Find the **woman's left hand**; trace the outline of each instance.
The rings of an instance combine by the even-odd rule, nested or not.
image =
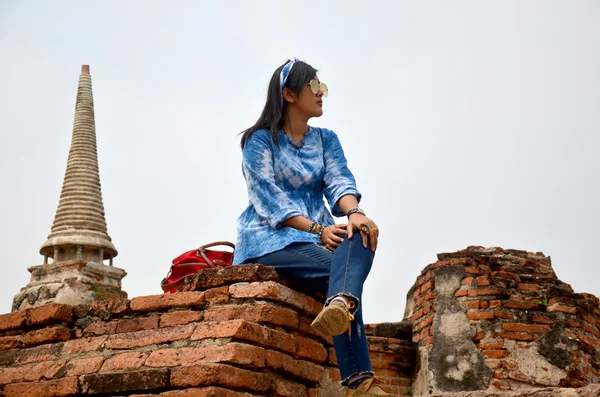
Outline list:
[[[352,239],[354,230],[359,230],[362,237],[364,247],[367,248],[369,242],[371,247],[374,252],[377,247],[379,234],[379,230],[375,222],[364,215],[359,213],[355,213],[350,216],[347,226],[347,230],[348,238]]]

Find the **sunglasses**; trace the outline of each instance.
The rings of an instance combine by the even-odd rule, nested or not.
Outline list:
[[[318,80],[313,79],[307,84],[310,86],[312,93],[316,95],[319,91],[320,89],[323,93],[323,96],[327,98],[328,96],[328,88],[326,84],[318,81]]]

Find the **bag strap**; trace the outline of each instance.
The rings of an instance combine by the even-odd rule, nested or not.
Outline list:
[[[233,243],[226,241],[219,241],[207,244],[206,244],[202,246],[197,249],[197,256],[198,256],[202,257],[209,266],[213,268],[214,268],[218,267],[206,256],[205,251],[207,248],[222,245],[227,246],[235,250],[235,246]]]
[[[161,287],[163,291],[164,292],[177,288],[183,283],[185,277],[182,277],[170,283],[167,283],[167,278],[166,278],[161,281]]]

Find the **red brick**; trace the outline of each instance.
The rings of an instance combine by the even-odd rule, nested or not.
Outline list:
[[[170,327],[180,325],[185,325],[193,322],[197,322],[202,321],[203,316],[201,312],[186,310],[188,311],[176,311],[163,314],[160,317],[160,327]]]
[[[26,324],[27,320],[26,310],[22,310],[24,311],[20,311],[7,314],[0,315],[0,331],[4,331],[21,328]]]
[[[489,308],[498,308],[502,306],[502,301],[498,300],[490,300],[489,303]]]
[[[3,336],[5,337],[0,337],[0,350],[6,350],[23,347],[23,343],[21,339],[21,336]]]
[[[496,318],[509,319],[513,319],[516,317],[513,313],[509,311],[505,311],[499,310],[500,311],[495,311],[494,314]]]
[[[144,363],[148,357],[148,354],[143,352],[128,352],[126,353],[118,354],[107,359],[101,367],[100,372],[111,372],[125,370],[134,370],[140,368]]]
[[[429,317],[418,322],[414,325],[413,331],[415,332],[420,330],[431,325],[433,322],[433,317],[429,316],[431,317]]]
[[[205,301],[205,297],[204,292],[191,291],[189,292],[179,292],[171,294],[167,294],[157,295],[138,297],[131,300],[130,306],[131,310],[144,312],[168,309],[176,307],[184,307],[197,306],[201,304]]]
[[[504,341],[495,341],[497,342],[481,343],[481,341],[478,345],[479,348],[482,349],[503,349],[504,347]]]
[[[294,338],[296,339],[297,349],[296,353],[298,357],[308,359],[314,361],[318,363],[322,363],[326,361],[327,357],[327,351],[323,345],[317,342],[307,338],[298,336]]]
[[[37,326],[50,324],[63,322],[72,323],[74,320],[74,306],[69,305],[54,303],[43,305],[26,310],[28,311],[28,320],[27,322],[28,326]]]
[[[433,289],[433,283],[432,281],[428,281],[422,285],[420,289],[420,294],[423,294]]]
[[[471,311],[467,313],[467,318],[470,320],[478,320],[493,319],[494,317],[494,312],[483,312],[485,311],[473,312]]]
[[[487,288],[482,288],[470,289],[468,292],[468,296],[472,297],[473,296],[480,296],[497,295],[501,295],[506,293],[506,291],[505,290],[500,288],[489,287]]]
[[[510,355],[509,351],[501,349],[485,349],[487,350],[482,350],[481,352],[485,357],[490,358],[502,358],[507,356]]]
[[[338,365],[336,353],[334,348],[328,348],[328,354],[327,363],[332,365],[336,366]]]
[[[145,317],[125,319],[118,320],[116,323],[116,333],[125,333],[151,329],[155,329],[159,327],[159,316],[152,316],[150,317]]]
[[[553,324],[554,322],[554,320],[546,316],[540,315],[534,315],[532,319],[533,322],[536,323],[549,324]]]
[[[228,363],[240,365],[251,365],[257,367],[265,367],[265,349],[260,347],[241,343],[231,342],[223,346],[213,345],[209,346],[197,347],[169,348],[157,350],[152,352],[146,361],[145,365],[151,367],[169,367],[190,365],[202,362]]]
[[[35,362],[57,360],[60,353],[62,349],[63,343],[57,343],[55,344],[48,344],[20,350],[16,358],[15,363],[19,365]]]
[[[297,349],[296,340],[292,335],[243,320],[227,320],[219,323],[213,322],[205,322],[199,323],[195,331],[191,337],[192,340],[197,340],[209,338],[233,338],[251,341],[262,346],[270,347],[290,353],[295,354]]]
[[[259,298],[281,302],[288,304],[304,312],[312,317],[316,316],[322,309],[322,304],[312,298],[273,281],[266,282],[244,283],[233,284],[229,287],[229,291],[232,298]]]
[[[594,327],[586,322],[584,322],[583,325],[583,329],[588,332],[594,335],[596,338],[600,338],[600,332]]]
[[[102,345],[108,338],[108,336],[103,336],[99,337],[94,337],[77,339],[68,341],[64,344],[63,353],[68,354],[83,353],[100,350]]]
[[[342,380],[341,377],[340,373],[338,368],[328,367],[327,368],[327,372],[328,376],[331,380],[338,381],[338,382]]]
[[[139,331],[131,333],[120,334],[111,336],[106,343],[106,348],[111,349],[128,349],[156,344],[160,344],[189,338],[194,331],[196,325],[187,325],[185,326],[173,327]]]
[[[205,291],[205,301],[212,303],[229,303],[229,286],[220,287],[209,289]]]
[[[184,284],[181,288],[186,291],[191,290],[202,290],[227,284],[240,283],[238,282],[274,281],[278,280],[279,276],[273,267],[257,264],[248,264],[246,265],[240,265],[232,266],[216,269],[206,269],[186,279]]]
[[[194,388],[189,388],[177,390],[173,390],[160,393],[159,397],[253,397],[249,394],[244,392],[239,392],[219,387],[209,386],[210,387]],[[155,394],[147,394],[141,395],[135,394],[130,397],[155,397]]]
[[[435,293],[433,291],[429,292],[426,296],[425,294],[425,300],[427,301],[431,300],[435,298]]]
[[[473,339],[473,341],[479,341],[485,338],[485,333],[481,332],[478,332]]]
[[[64,366],[66,362],[63,360],[58,360],[56,361],[46,361],[33,364],[28,364],[15,367],[2,368],[0,372],[0,384],[4,384],[20,382],[28,382],[41,380],[43,378],[50,379],[57,375],[57,374]]]
[[[66,376],[76,376],[89,374],[98,372],[101,367],[105,357],[97,356],[93,357],[74,359],[69,361],[65,367],[66,371]]]
[[[299,322],[298,314],[294,311],[284,308],[269,304],[261,304],[257,305],[250,305],[228,306],[213,308],[209,309],[204,312],[204,321],[213,321],[218,322],[227,320],[240,319],[258,323],[267,323],[283,327],[289,329],[294,329],[298,328]]]
[[[23,336],[23,342],[26,347],[57,342],[69,340],[71,336],[71,332],[68,328],[61,326],[56,326],[54,327],[44,328],[37,330],[31,331],[27,333]]]
[[[511,272],[501,271],[496,271],[491,273],[491,276],[497,278],[512,280],[520,284],[521,280],[521,279],[519,275],[515,273]]]
[[[519,309],[524,310],[530,310],[538,308],[538,306],[541,306],[536,302],[532,301],[516,300],[508,300],[503,302],[503,306],[507,308]]]
[[[576,314],[577,311],[575,307],[566,306],[559,303],[555,303],[553,304],[548,306],[547,309],[548,312],[553,312],[558,311],[570,314]]]
[[[83,330],[83,335],[87,336],[94,335],[103,335],[107,334],[111,335],[116,333],[117,323],[116,321],[106,322],[99,319],[95,319],[95,320],[86,326]]]
[[[271,368],[286,375],[290,375],[311,383],[317,383],[320,379],[324,370],[324,368],[316,364],[302,360],[297,360],[285,354],[271,350],[266,351],[266,365]]]
[[[531,341],[534,339],[533,335],[532,335],[528,333],[506,332],[502,332],[500,336],[504,339],[508,339],[520,341]]]
[[[104,316],[107,314],[121,314],[126,313],[129,309],[129,300],[125,299],[114,299],[110,300],[94,301],[85,307],[79,306],[76,309],[78,317],[83,317],[87,315],[94,316]]]
[[[227,365],[210,363],[203,363],[198,365],[181,367],[172,370],[170,379],[171,386],[185,388],[183,387],[206,386],[212,385],[217,386],[222,386],[235,389],[246,389],[261,392],[267,392],[273,388],[273,379],[269,374],[250,371]]]
[[[482,286],[488,286],[490,285],[490,281],[488,277],[489,276],[478,276],[477,278],[476,276],[477,285],[481,287]]]
[[[415,311],[412,316],[412,321],[414,322],[421,318],[424,314],[424,310],[422,309],[418,309],[420,310]]]
[[[544,333],[550,330],[550,328],[548,325],[534,324],[512,323],[503,323],[501,328],[505,331],[512,332],[519,332],[540,333]]]
[[[473,283],[474,279],[474,277],[467,277],[463,279],[462,282],[463,285],[471,285]]]
[[[522,283],[517,286],[517,291],[522,292],[533,292],[537,293],[541,290],[541,286],[537,284],[532,284]]]
[[[107,395],[110,396],[128,394],[134,391],[155,390],[166,389],[169,385],[169,373],[168,369],[146,369],[133,371],[100,373],[79,376],[79,381],[82,395],[96,394]]]
[[[499,359],[493,359],[489,358],[491,359],[485,359],[485,364],[491,369],[500,369],[502,361]]]
[[[51,396],[62,397],[79,395],[78,390],[78,382],[77,377],[69,377],[56,380],[37,382],[15,383],[17,384],[6,385],[5,392],[6,397],[32,397]]]
[[[480,300],[480,305],[481,309],[488,309],[489,307],[489,301],[487,300],[482,300],[481,302]]]
[[[455,292],[454,296],[457,297],[463,297],[468,295],[469,290],[461,287]]]

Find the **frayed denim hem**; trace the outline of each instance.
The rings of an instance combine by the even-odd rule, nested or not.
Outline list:
[[[341,292],[327,299],[324,304],[324,307],[327,307],[334,298],[341,296],[348,297],[352,298],[355,302],[355,307],[351,309],[350,309],[352,314],[357,313],[355,312],[359,309],[360,301],[358,298],[351,294],[347,293]]]
[[[355,373],[354,373],[350,375],[341,382],[341,385],[345,387],[346,386],[348,386],[348,382],[351,377],[358,375],[365,375],[367,374],[371,376],[372,377],[374,376],[374,372],[372,371],[363,371]]]

